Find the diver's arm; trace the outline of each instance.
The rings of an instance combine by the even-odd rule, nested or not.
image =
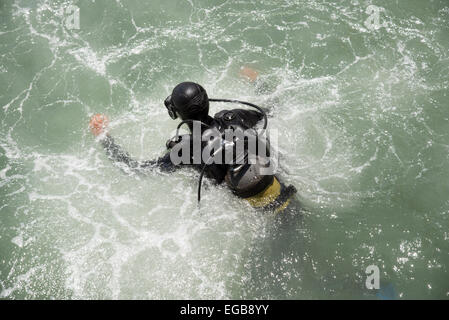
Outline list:
[[[164,156],[157,159],[158,160],[138,161],[132,158],[127,152],[122,149],[106,131],[109,121],[106,115],[96,114],[91,119],[89,125],[90,129],[95,136],[99,136],[103,135],[101,142],[106,151],[107,154],[110,159],[117,163],[122,163],[135,172],[148,172],[149,169],[154,169],[158,168],[164,171],[173,171],[176,167],[171,161],[169,152]]]
[[[108,156],[113,162],[118,163],[123,163],[133,171],[135,172],[142,173],[148,172],[148,170],[159,169],[165,172],[169,172],[174,171],[176,167],[171,161],[169,153],[155,160],[138,161],[134,159],[116,143],[112,137],[108,133],[101,141],[101,143],[105,149]]]

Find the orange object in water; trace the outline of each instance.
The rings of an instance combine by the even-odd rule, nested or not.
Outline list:
[[[89,127],[92,133],[96,136],[100,135],[106,128],[108,126],[109,120],[106,115],[100,114],[94,114],[96,115],[92,116],[89,124]]]
[[[256,81],[259,75],[258,71],[255,70],[255,69],[245,66],[243,66],[240,70],[240,74],[242,77],[246,77],[248,79],[252,82]]]

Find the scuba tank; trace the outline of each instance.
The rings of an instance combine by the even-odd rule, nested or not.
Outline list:
[[[214,99],[208,101],[238,103],[250,106],[256,109],[263,115],[264,121],[263,128],[258,131],[248,126],[240,116],[238,110],[225,110],[218,113],[214,116],[215,124],[211,126],[201,122],[207,128],[202,134],[203,147],[208,149],[209,158],[204,163],[199,177],[198,190],[198,202],[200,202],[202,181],[206,167],[214,162],[227,164],[227,171],[225,177],[225,181],[234,194],[249,201],[252,206],[258,208],[272,208],[276,210],[285,208],[288,204],[290,198],[297,190],[292,186],[285,187],[274,174],[269,171],[271,165],[269,140],[265,136],[267,125],[267,116],[263,109],[256,105],[246,102],[236,100]],[[184,120],[178,125],[175,140],[179,142],[179,128],[186,123],[200,122],[195,120]]]
[[[245,125],[242,120],[235,111],[224,110],[215,115],[216,127],[205,130],[202,140],[207,142],[208,147],[213,150],[216,150],[206,162],[202,168],[199,180],[198,193],[198,203],[201,199],[201,186],[202,180],[206,166],[210,164],[210,160],[215,159],[218,154],[228,167],[225,180],[233,193],[240,197],[245,198],[250,197],[266,189],[273,180],[273,176],[265,175],[261,175],[260,168],[269,166],[269,142],[263,143],[261,139],[264,134],[267,127],[267,116],[263,109],[256,105],[246,102],[236,100],[214,99],[208,99],[211,101],[237,103],[248,105],[256,109],[261,112],[264,118],[264,126],[260,132]],[[265,156],[259,156],[257,151],[262,148],[265,149]],[[215,133],[210,132],[215,129]],[[228,133],[232,133],[231,137]]]
[[[263,135],[259,135],[257,131],[245,125],[234,111],[229,111],[225,110],[216,114],[214,118],[222,130],[229,130],[233,133],[232,140],[225,136],[224,155],[228,161],[224,161],[228,166],[227,173],[225,177],[226,182],[235,195],[244,198],[251,197],[261,192],[269,186],[273,181],[273,175],[264,175],[261,169],[270,167],[270,148],[269,141],[265,139]]]

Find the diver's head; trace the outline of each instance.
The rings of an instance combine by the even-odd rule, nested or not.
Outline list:
[[[175,87],[171,95],[164,102],[169,114],[172,119],[176,119],[179,115],[182,120],[192,119],[193,120],[201,120],[208,116],[209,108],[209,101],[208,96],[204,88],[199,84],[191,82],[182,82]]]

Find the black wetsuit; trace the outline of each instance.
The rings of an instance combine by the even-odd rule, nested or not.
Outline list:
[[[193,155],[192,148],[190,153],[192,160],[191,158],[190,164],[182,164],[176,165],[172,163],[170,156],[170,151],[163,156],[155,160],[138,161],[134,159],[116,143],[110,135],[107,135],[101,142],[106,151],[108,156],[112,161],[125,164],[128,167],[134,172],[139,173],[154,169],[159,169],[164,172],[172,172],[179,168],[186,166],[192,166],[197,169],[200,169],[204,163],[202,159],[200,164],[193,164]],[[225,110],[220,112],[213,118],[209,116],[203,121],[210,126],[215,126],[220,125],[218,119],[223,113],[232,112],[235,116],[234,120],[238,120],[245,128],[252,128],[264,117],[261,113],[257,111],[241,109],[234,109],[232,110]],[[224,164],[212,164],[207,166],[205,173],[207,177],[214,179],[218,183],[223,182],[227,172],[227,166]],[[173,145],[167,144],[169,150]],[[206,128],[202,126],[202,131]]]
[[[286,186],[276,175],[258,175],[253,178],[245,180],[242,176],[254,174],[254,167],[250,164],[246,164],[236,173],[230,169],[232,165],[211,163],[205,167],[205,175],[213,179],[219,184],[226,180],[227,184],[236,195],[249,201],[253,207],[278,212],[284,211],[289,205],[296,191],[294,186]],[[195,157],[193,151],[192,134],[184,135],[182,140],[178,142],[170,140],[167,143],[167,147],[170,151],[177,143],[183,143],[187,142],[190,149],[190,161],[186,164],[180,164],[176,165],[172,162],[169,151],[163,156],[155,160],[139,161],[132,159],[130,155],[114,142],[113,138],[108,135],[102,140],[102,144],[105,148],[110,159],[116,162],[125,164],[128,168],[137,173],[141,173],[149,170],[158,169],[164,172],[172,172],[181,167],[188,166],[198,169],[202,169],[205,163],[202,159],[195,162]],[[230,124],[238,126],[244,130],[252,128],[263,118],[263,114],[257,111],[241,109],[234,109],[232,110],[224,110],[216,114],[213,118],[209,116],[201,121],[207,125],[201,125],[201,133],[203,133],[209,126],[222,129],[227,128]],[[192,125],[189,124],[190,131],[192,132]],[[202,141],[202,152],[205,145]]]

